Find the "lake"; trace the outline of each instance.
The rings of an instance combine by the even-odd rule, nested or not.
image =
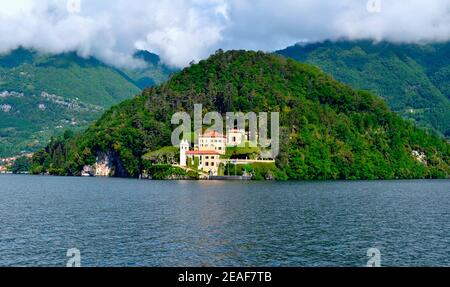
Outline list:
[[[68,259],[67,250],[74,247],[81,251],[81,266],[365,266],[368,260],[367,253],[368,248],[378,248],[381,253],[381,266],[450,266],[450,180],[388,181],[285,182],[181,181],[151,181],[109,178],[82,178],[0,175],[0,266],[65,266]]]

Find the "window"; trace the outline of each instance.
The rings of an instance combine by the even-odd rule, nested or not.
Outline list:
[[[205,165],[208,166],[209,166],[209,162],[206,162]]]
[[[213,161],[211,164],[212,167],[216,165],[215,164]]]
[[[206,159],[209,159],[209,156],[206,156]]]

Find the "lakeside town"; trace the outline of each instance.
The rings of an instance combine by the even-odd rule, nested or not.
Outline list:
[[[25,158],[29,160],[32,158],[33,154],[34,153],[27,153],[17,156],[5,158],[0,158],[0,174],[10,174],[14,173],[14,169],[13,168],[19,159],[24,158]],[[20,172],[23,173],[27,173],[29,172],[23,171]]]

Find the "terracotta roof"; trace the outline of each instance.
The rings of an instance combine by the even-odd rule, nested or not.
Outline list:
[[[186,154],[189,155],[219,155],[221,154],[216,151],[212,150],[205,150],[201,151],[197,150],[199,151],[187,151]]]
[[[202,135],[201,137],[206,138],[224,138],[224,135],[216,131],[212,131],[208,132]]]

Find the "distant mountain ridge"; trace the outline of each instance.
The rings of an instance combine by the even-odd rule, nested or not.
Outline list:
[[[45,145],[50,138],[67,128],[78,130],[85,128],[101,115],[103,111],[113,105],[140,93],[146,87],[156,85],[165,81],[174,70],[162,64],[157,55],[144,51],[136,52],[135,57],[146,61],[147,67],[138,69],[119,69],[106,64],[94,58],[81,58],[74,52],[55,55],[43,54],[35,51],[19,48],[5,55],[0,55],[0,95],[0,130],[0,157],[15,155],[22,152],[29,152]]]
[[[386,42],[374,43],[370,41],[328,41],[317,43],[295,45],[275,53],[300,61],[316,65],[337,79],[358,89],[363,89],[371,91],[385,99],[393,110],[406,118],[414,119],[422,126],[429,127],[450,138],[450,43],[426,44],[422,45],[416,44],[395,44]]]

